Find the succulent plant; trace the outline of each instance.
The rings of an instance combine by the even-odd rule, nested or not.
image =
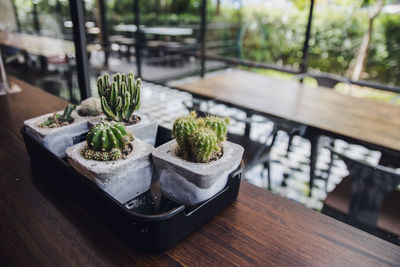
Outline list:
[[[172,134],[173,138],[175,138],[180,148],[184,158],[187,159],[189,158],[189,148],[190,150],[189,138],[194,132],[197,128],[196,117],[197,116],[195,112],[191,112],[191,114],[186,116],[181,117],[175,120],[174,124],[173,125]]]
[[[190,138],[191,150],[192,157],[195,162],[202,163],[210,162],[215,153],[218,153],[221,149],[219,145],[218,139],[214,131],[209,128],[203,127],[205,128],[200,128],[194,131]]]
[[[110,76],[107,74],[98,78],[97,83],[98,91],[101,102],[101,106],[104,113],[108,119],[120,122],[124,121],[128,122],[132,119],[132,115],[134,111],[139,109],[140,105],[140,99],[141,79],[134,79],[134,75],[131,71],[128,75],[118,73],[113,76],[113,81],[110,85]]]
[[[96,116],[102,113],[102,108],[101,106],[100,99],[96,97],[91,97],[86,99],[81,102],[79,110],[78,109],[78,114],[82,116]]]
[[[228,126],[230,122],[229,118],[224,118],[213,116],[208,116],[204,119],[204,123],[206,127],[208,127],[214,131],[218,139],[218,142],[222,142],[226,140],[227,138],[227,126]]]
[[[205,118],[197,118],[195,111],[190,113],[192,114],[178,118],[174,123],[172,133],[173,138],[175,138],[184,159],[196,162],[203,163],[211,161],[221,150],[221,143],[226,140],[227,130],[227,126],[229,123],[229,119],[212,116],[208,116]]]
[[[125,127],[122,123],[111,121],[112,122],[103,121],[91,128],[87,136],[87,144],[81,152],[82,155],[87,159],[92,159],[102,161],[117,160],[124,157],[129,150],[129,143],[133,141],[134,137],[132,133],[127,132]]]
[[[55,112],[53,114],[50,118],[49,116],[48,119],[39,126],[41,127],[54,128],[67,125],[73,122],[73,118],[71,116],[72,111],[76,108],[76,106],[71,104],[68,104],[65,108],[63,114],[59,114]]]

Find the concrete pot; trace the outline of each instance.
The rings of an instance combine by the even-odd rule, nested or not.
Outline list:
[[[135,139],[131,144],[133,148],[132,152],[128,155],[126,159],[122,159],[114,161],[104,161],[88,160],[81,155],[81,151],[87,143],[85,142],[80,143],[67,149],[66,153],[69,164],[75,169],[94,182],[103,190],[122,204],[149,190],[152,176],[152,166],[150,156],[151,153],[154,148],[146,143],[135,138]]]
[[[218,160],[207,163],[195,163],[184,160],[175,155],[175,151],[178,146],[175,140],[173,140],[164,144],[153,150],[152,155],[154,166],[158,176],[162,192],[165,197],[189,207],[193,207],[210,198],[222,190],[226,185],[228,180],[229,174],[237,168],[241,161],[244,151],[243,147],[234,143],[227,141],[223,143],[223,156]]]
[[[141,118],[140,122],[133,125],[125,125],[127,129],[128,132],[132,132],[135,136],[137,138],[151,145],[151,146],[155,146],[156,139],[158,127],[158,125],[155,119],[154,119],[150,116],[140,112],[134,112],[135,115],[140,117]],[[101,118],[105,119],[106,118],[103,114],[98,120],[93,120],[89,121],[89,123],[90,127],[91,127],[99,122]]]
[[[65,157],[65,150],[69,147],[81,141],[85,137],[88,130],[88,125],[87,121],[80,118],[73,114],[70,116],[75,120],[70,124],[65,126],[54,128],[47,128],[39,127],[40,124],[47,120],[47,118],[54,114],[50,113],[45,115],[44,115],[24,121],[25,126],[28,134],[29,134],[37,140],[44,146],[52,152],[59,157]],[[63,110],[56,113],[62,114]]]

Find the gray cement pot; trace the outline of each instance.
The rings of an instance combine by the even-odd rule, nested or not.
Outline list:
[[[136,139],[132,142],[133,151],[128,155],[126,159],[122,159],[115,161],[105,161],[107,162],[86,159],[81,155],[81,151],[87,143],[85,142],[80,143],[67,149],[66,153],[69,164],[75,169],[94,182],[102,189],[122,204],[149,190],[152,176],[152,166],[150,156],[151,153],[154,148],[146,143]]]
[[[175,153],[177,146],[176,140],[173,140],[164,144],[153,150],[152,154],[154,166],[158,176],[162,192],[165,197],[185,205],[189,207],[193,207],[210,198],[222,190],[226,185],[228,180],[229,174],[239,166],[243,155],[244,149],[243,147],[234,143],[227,141],[223,143],[223,156],[218,160],[208,163],[195,163],[184,160],[178,157]]]
[[[155,146],[156,139],[158,127],[158,125],[155,119],[148,115],[140,112],[134,112],[135,115],[140,117],[141,118],[140,122],[133,125],[126,125],[127,131],[134,133],[135,137],[151,145],[151,146]],[[90,127],[98,123],[102,117],[103,119],[107,118],[103,115],[97,120],[93,120],[89,121],[89,125]]]
[[[59,157],[65,157],[65,150],[69,147],[75,144],[81,140],[82,136],[88,132],[88,124],[86,120],[83,120],[73,114],[71,116],[75,120],[70,124],[65,126],[54,128],[47,128],[39,127],[40,124],[47,120],[48,117],[52,116],[52,113],[44,115],[24,121],[25,126],[28,134],[29,134],[37,140],[44,146],[52,152]],[[56,113],[63,113],[63,110]]]

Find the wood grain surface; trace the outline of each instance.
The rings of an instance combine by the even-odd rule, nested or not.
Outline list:
[[[137,252],[115,234],[93,214],[91,206],[84,205],[85,200],[76,193],[77,189],[65,187],[53,172],[36,164],[28,157],[19,131],[25,119],[64,108],[65,102],[11,77],[11,82],[17,82],[24,90],[20,93],[0,97],[0,266],[107,266],[111,265],[182,266],[284,265],[289,266],[364,266],[377,265],[400,266],[400,248],[300,205],[244,182],[237,201],[232,205],[174,247],[164,253],[154,254]]]
[[[177,88],[199,95],[229,103],[265,114],[274,116],[297,122],[346,137],[354,138],[373,145],[400,151],[400,107],[396,105],[382,102],[375,100],[358,98],[345,95],[323,87],[315,88],[304,86],[296,81],[281,80],[258,74],[236,69],[229,72],[177,86]]]
[[[25,51],[31,54],[40,56],[49,57],[55,57],[75,53],[75,49],[73,41],[66,40],[37,35],[32,34],[0,31],[0,44],[17,48]],[[93,45],[88,45],[88,51],[93,51],[97,48]]]

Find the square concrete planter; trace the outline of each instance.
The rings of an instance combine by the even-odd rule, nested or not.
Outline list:
[[[158,176],[162,192],[165,197],[189,207],[193,207],[210,198],[222,190],[226,186],[228,179],[230,173],[237,169],[241,161],[244,151],[243,147],[234,143],[227,141],[223,143],[223,156],[218,160],[207,163],[195,163],[184,160],[175,155],[175,151],[178,146],[175,140],[173,140],[164,144],[153,150],[152,154],[154,166]]]
[[[148,144],[136,139],[131,143],[133,150],[125,159],[121,159],[114,161],[104,161],[88,160],[81,155],[81,151],[87,143],[85,142],[80,143],[67,149],[66,153],[69,164],[79,172],[94,182],[103,190],[122,204],[149,190],[152,176],[152,167],[150,155],[154,148]]]
[[[47,118],[52,116],[54,114],[50,113],[41,116],[24,121],[27,133],[29,134],[37,140],[44,146],[52,152],[59,157],[65,157],[65,150],[69,147],[81,141],[88,131],[88,125],[87,121],[81,119],[73,114],[70,115],[74,120],[71,124],[55,128],[46,128],[38,126],[42,123],[47,120]],[[62,114],[63,110],[56,113]]]
[[[135,136],[137,138],[151,145],[151,146],[155,146],[156,139],[158,127],[158,125],[155,119],[150,116],[140,112],[134,112],[135,115],[140,117],[141,118],[140,122],[137,123],[133,125],[125,125],[127,129],[128,132],[132,132]],[[90,127],[98,123],[102,117],[103,119],[107,118],[103,115],[98,119],[89,121],[89,123]]]

